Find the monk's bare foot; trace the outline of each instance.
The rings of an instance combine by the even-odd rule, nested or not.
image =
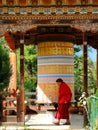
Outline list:
[[[59,125],[59,122],[52,122],[56,125]]]
[[[69,122],[67,122],[62,125],[71,125],[71,123]]]

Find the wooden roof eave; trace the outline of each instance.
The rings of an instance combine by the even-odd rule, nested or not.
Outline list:
[[[37,42],[50,41],[65,41],[74,42],[75,38],[75,36],[67,34],[57,34],[53,33],[55,34],[40,34],[36,36]]]
[[[66,26],[60,26],[63,27],[64,27],[65,31],[63,32],[58,32],[60,31],[56,29],[60,27],[57,26],[50,26],[50,30],[49,30],[49,26],[47,30],[47,26],[39,26],[35,28],[34,27],[34,31],[33,28],[28,30],[23,33],[25,42],[25,45],[33,44],[37,44],[38,42],[49,41],[66,41],[71,42],[78,45],[82,45],[83,43],[83,32],[80,30],[74,29],[76,28],[70,28],[68,25],[67,28],[68,28],[70,32],[67,33],[66,30]],[[15,50],[16,49],[20,47],[20,44],[21,32],[19,31],[11,33],[8,32],[6,34],[5,32],[5,36],[8,43],[11,49]],[[87,31],[86,33],[85,31],[85,34],[87,38],[88,45],[89,45],[95,48],[96,49],[98,45],[97,46],[98,37],[97,39],[98,35],[98,32]],[[51,27],[54,27],[55,32],[51,32]],[[46,27],[46,29],[41,31],[40,30],[41,27]],[[48,29],[49,31],[47,31]]]

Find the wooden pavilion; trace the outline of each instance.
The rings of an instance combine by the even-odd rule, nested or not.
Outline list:
[[[61,41],[70,42],[74,44],[81,45],[83,45],[83,55],[84,59],[83,60],[84,71],[83,78],[84,86],[84,90],[88,95],[87,86],[87,46],[91,46],[97,50],[97,73],[97,79],[96,86],[98,86],[98,47],[97,43],[98,39],[98,1],[96,0],[0,0],[0,32],[1,36],[5,36],[8,44],[10,47],[12,51],[15,55],[15,50],[20,47],[20,76],[21,80],[20,93],[20,101],[21,105],[18,106],[20,110],[20,112],[18,116],[18,121],[24,122],[24,44],[27,45],[32,44],[32,43],[36,45],[40,42],[51,41],[56,41],[54,40]]]

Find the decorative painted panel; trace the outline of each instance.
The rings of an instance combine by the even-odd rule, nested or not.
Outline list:
[[[14,4],[15,6],[19,5],[19,1],[18,0],[14,0]]]
[[[3,14],[3,8],[0,8],[0,14]]]
[[[27,14],[27,12],[25,8],[21,8],[20,10],[20,14]]]
[[[51,0],[43,0],[43,5],[50,5],[51,4]]]
[[[6,0],[2,0],[2,4],[5,5],[7,5],[7,1]]]
[[[15,8],[9,8],[8,13],[9,14],[15,14]]]
[[[7,5],[9,6],[13,6],[14,4],[14,0],[7,0]]]
[[[37,6],[38,4],[38,0],[31,0],[31,5],[33,6]]]
[[[57,6],[61,6],[63,3],[63,1],[61,0],[56,0],[56,4]]]
[[[26,6],[26,0],[19,0],[19,5],[22,6]]]
[[[92,14],[93,13],[94,14],[98,14],[98,8],[97,7],[93,8]]]
[[[2,6],[2,0],[0,0],[0,6]]]
[[[5,13],[12,14],[17,14],[17,13],[22,15],[23,14],[31,14],[31,18],[32,18],[32,14],[37,15],[41,14],[50,15],[54,14],[59,15],[58,17],[59,19],[60,15],[62,15],[67,16],[63,14],[67,14],[65,13],[70,14],[71,14],[75,17],[73,14],[79,13],[82,14],[87,14],[91,13],[96,14],[97,12],[97,8],[98,8],[97,6],[93,6],[95,4],[95,5],[98,4],[98,2],[95,0],[96,1],[88,0],[78,0],[80,1],[76,0],[4,0],[2,1],[1,2],[1,7],[2,5],[4,9],[0,12],[0,14],[7,14]],[[16,9],[12,9],[12,7],[14,8]],[[68,15],[68,17],[72,17],[70,16]],[[85,4],[87,6],[84,6]],[[91,5],[92,5],[92,6],[88,6]],[[11,11],[14,10],[13,12]],[[25,16],[28,17],[30,16]],[[46,15],[45,18],[47,17]],[[81,6],[82,4],[83,6]],[[16,16],[15,17],[16,19]]]
[[[93,4],[97,4],[98,6],[98,0],[93,0]]]
[[[81,4],[84,4],[82,5],[87,4],[88,4],[88,0],[81,0]]]
[[[68,0],[68,5],[75,5],[76,4],[76,0]]]

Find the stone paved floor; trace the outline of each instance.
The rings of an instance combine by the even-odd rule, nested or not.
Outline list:
[[[40,113],[37,115],[31,116],[29,114],[26,118],[26,123],[24,124],[31,126],[29,125],[38,126],[45,126],[49,125],[51,127],[56,126],[52,123],[55,121],[54,116],[55,113],[53,112],[48,112],[44,113]],[[82,129],[83,127],[83,116],[82,115],[72,114],[70,116],[71,121],[71,125],[69,126],[64,126],[63,123],[65,123],[66,120],[61,120],[60,125],[61,126],[57,126],[57,127],[61,127],[62,125],[62,129],[63,127],[66,128],[64,127],[68,128],[77,129]]]
[[[25,122],[25,126],[21,127],[16,123],[16,126],[14,123],[14,126],[8,125],[6,128],[6,122],[0,129],[1,130],[30,130],[28,129],[33,130],[84,130],[83,125],[83,116],[81,115],[75,114],[71,114],[70,117],[71,121],[71,125],[70,126],[66,126],[62,124],[66,121],[65,120],[61,120],[61,122],[59,126],[54,125],[53,122],[55,120],[54,118],[54,114],[56,113],[52,112],[48,111],[49,112],[42,112],[37,114],[31,115],[26,115]],[[7,129],[4,129],[5,128]]]

